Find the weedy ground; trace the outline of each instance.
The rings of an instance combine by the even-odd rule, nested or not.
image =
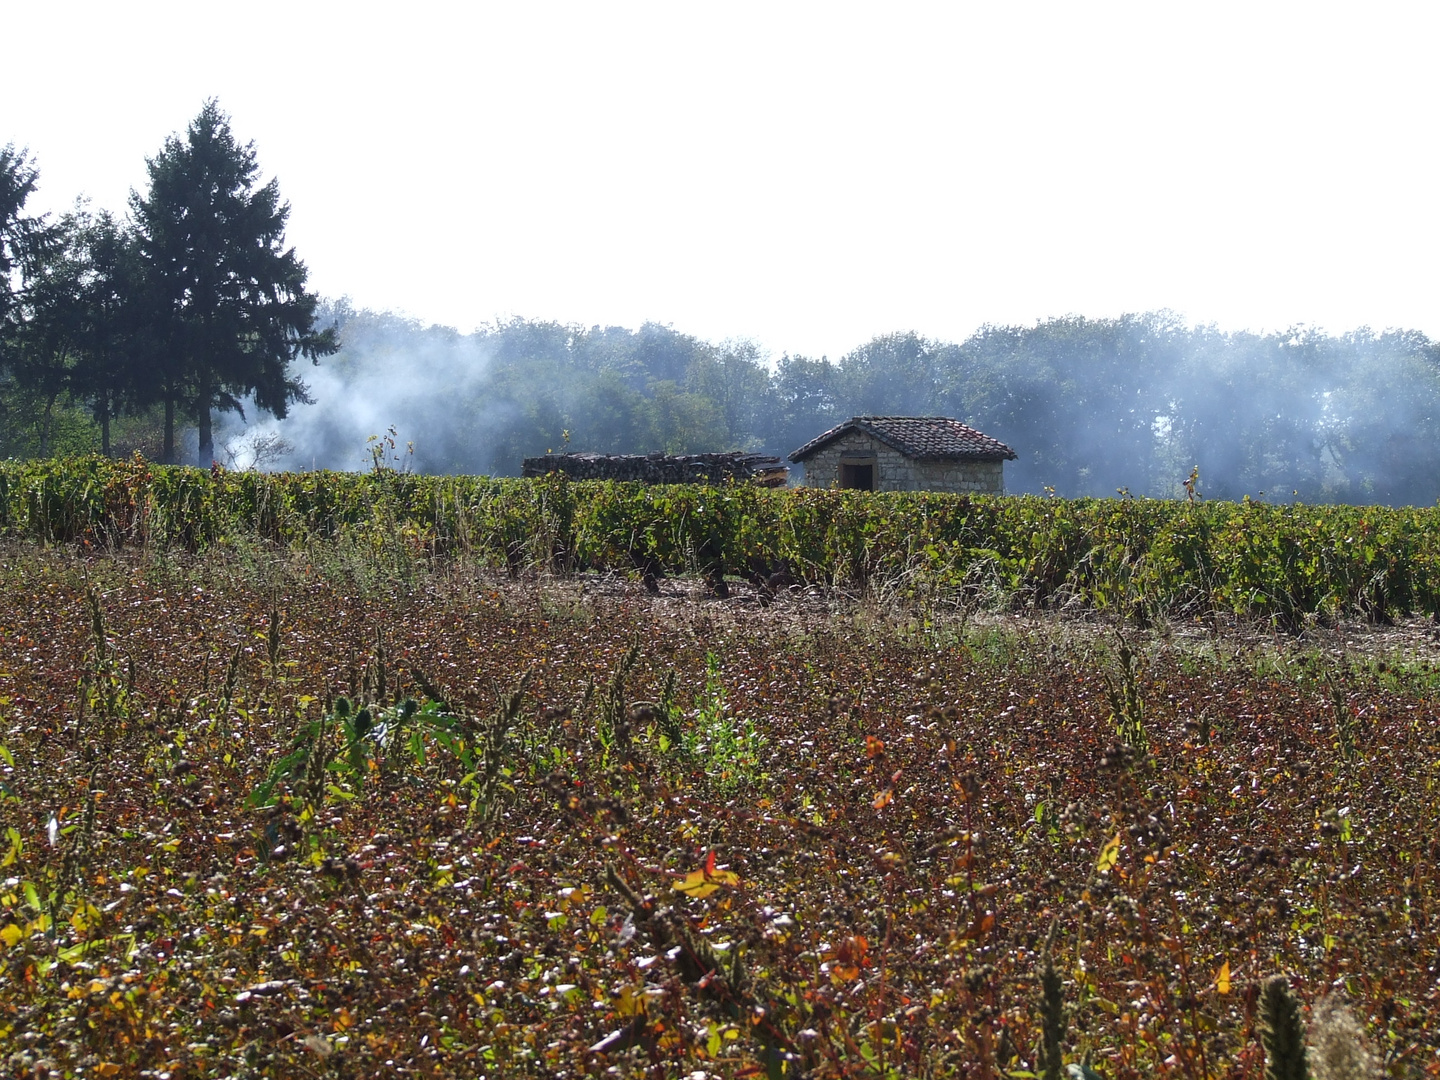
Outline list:
[[[1265,977],[1285,973],[1303,1001],[1348,1000],[1375,1057],[1396,1077],[1440,1070],[1438,651],[1430,627],[1341,627],[1296,640],[1252,626],[1168,625],[1148,628],[926,609],[818,590],[707,599],[702,584],[670,580],[658,598],[622,578],[508,580],[450,563],[389,575],[324,553],[97,556],[16,544],[0,549],[0,1063],[22,1076],[1046,1076],[1079,1062],[1105,1078],[1261,1076],[1256,1000]]]

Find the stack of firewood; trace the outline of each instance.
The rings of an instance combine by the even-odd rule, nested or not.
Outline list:
[[[788,469],[779,458],[757,454],[734,452],[684,455],[614,455],[590,453],[570,453],[527,458],[522,462],[523,477],[538,477],[559,471],[576,480],[598,479],[620,481],[637,481],[654,484],[719,484],[728,480],[749,482],[768,487],[784,486],[788,478]]]

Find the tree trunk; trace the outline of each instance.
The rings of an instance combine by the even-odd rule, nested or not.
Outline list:
[[[39,437],[39,457],[43,459],[49,456],[49,440],[53,407],[57,396],[52,393],[47,400],[42,416]]]
[[[165,404],[163,462],[171,466],[175,463],[174,424],[175,403],[173,398],[167,397]]]
[[[211,408],[211,396],[208,377],[202,375],[196,401],[196,417],[198,432],[198,444],[197,465],[201,468],[208,468],[213,463],[214,453]]]
[[[110,424],[111,412],[109,405],[108,393],[102,392],[100,405],[101,415],[102,454],[109,459],[111,455]]]

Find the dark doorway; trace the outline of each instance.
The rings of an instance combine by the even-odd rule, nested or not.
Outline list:
[[[842,463],[840,467],[840,488],[846,489],[874,491],[874,464],[854,464]]]

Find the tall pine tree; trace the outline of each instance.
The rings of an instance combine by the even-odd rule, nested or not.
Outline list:
[[[253,395],[256,405],[283,419],[292,401],[306,400],[306,386],[289,372],[291,362],[301,356],[314,360],[337,349],[334,331],[315,329],[316,296],[306,290],[307,269],[283,239],[290,206],[281,200],[276,179],[259,186],[254,143],[238,144],[226,116],[213,99],[207,102],[184,135],[169,137],[159,155],[147,161],[149,189],[145,196],[132,192],[131,208],[150,299],[156,306],[157,344],[149,371],[150,395],[165,405],[165,460],[174,462],[174,426],[177,407],[193,415],[199,431],[199,462],[203,467],[213,459],[212,410],[240,410],[243,397]]]

